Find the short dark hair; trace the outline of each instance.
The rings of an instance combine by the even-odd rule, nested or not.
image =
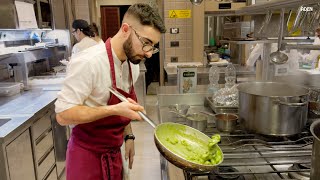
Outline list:
[[[95,36],[91,29],[90,28],[90,27],[87,21],[86,21],[82,19],[77,19],[75,20],[74,20],[72,24],[72,29],[73,27],[76,31],[78,29],[83,32],[86,36],[93,37]]]
[[[142,25],[148,25],[154,27],[162,33],[166,33],[166,29],[164,23],[157,10],[153,8],[147,4],[142,3],[138,3],[129,7],[126,13],[127,14],[132,15],[138,19]]]

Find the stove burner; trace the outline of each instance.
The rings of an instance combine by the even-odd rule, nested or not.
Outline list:
[[[310,178],[310,172],[289,172],[288,174],[290,178],[298,179],[303,180],[309,180]],[[309,169],[310,171],[311,165],[312,164],[300,164],[297,163],[293,164],[290,168],[289,166],[289,170],[300,170]]]
[[[218,167],[218,169],[208,176],[208,179],[211,180],[244,180],[244,179],[243,175],[234,174],[230,175],[222,175],[219,173],[226,173],[235,172],[239,172],[238,170],[234,168],[229,166],[224,166],[226,167]]]

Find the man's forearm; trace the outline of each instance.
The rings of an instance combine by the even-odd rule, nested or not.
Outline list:
[[[64,125],[71,125],[82,124],[92,122],[97,120],[114,114],[112,108],[112,106],[90,107],[86,106],[76,106],[71,108],[60,113],[58,113],[56,117],[59,124]]]
[[[129,134],[133,134],[131,126],[131,123],[130,123],[125,127],[124,132],[124,137]]]

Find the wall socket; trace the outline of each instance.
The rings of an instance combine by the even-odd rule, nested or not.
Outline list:
[[[173,34],[178,34],[179,32],[179,28],[170,28],[170,33]]]
[[[179,47],[179,41],[171,41],[170,44],[171,47]]]
[[[171,57],[171,62],[178,62],[178,57]]]

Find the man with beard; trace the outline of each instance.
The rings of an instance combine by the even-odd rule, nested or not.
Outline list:
[[[139,62],[157,52],[159,50],[153,46],[159,42],[162,33],[166,31],[162,20],[157,11],[146,4],[139,3],[131,6],[125,14],[120,29],[114,37],[108,39],[105,44],[105,48],[98,46],[91,47],[79,53],[71,63],[61,91],[58,93],[58,97],[55,104],[56,108],[56,119],[62,125],[75,125],[72,131],[71,137],[68,144],[66,166],[66,180],[97,180],[101,179],[106,180],[122,180],[122,165],[120,148],[124,140],[125,142],[125,156],[129,161],[129,168],[132,168],[134,152],[134,137],[132,133],[130,122],[133,119],[142,120],[136,111],[144,111],[144,108],[136,103],[136,97],[133,85],[137,79],[139,74]],[[112,87],[116,89],[128,98],[129,102],[122,102],[107,90]]]

